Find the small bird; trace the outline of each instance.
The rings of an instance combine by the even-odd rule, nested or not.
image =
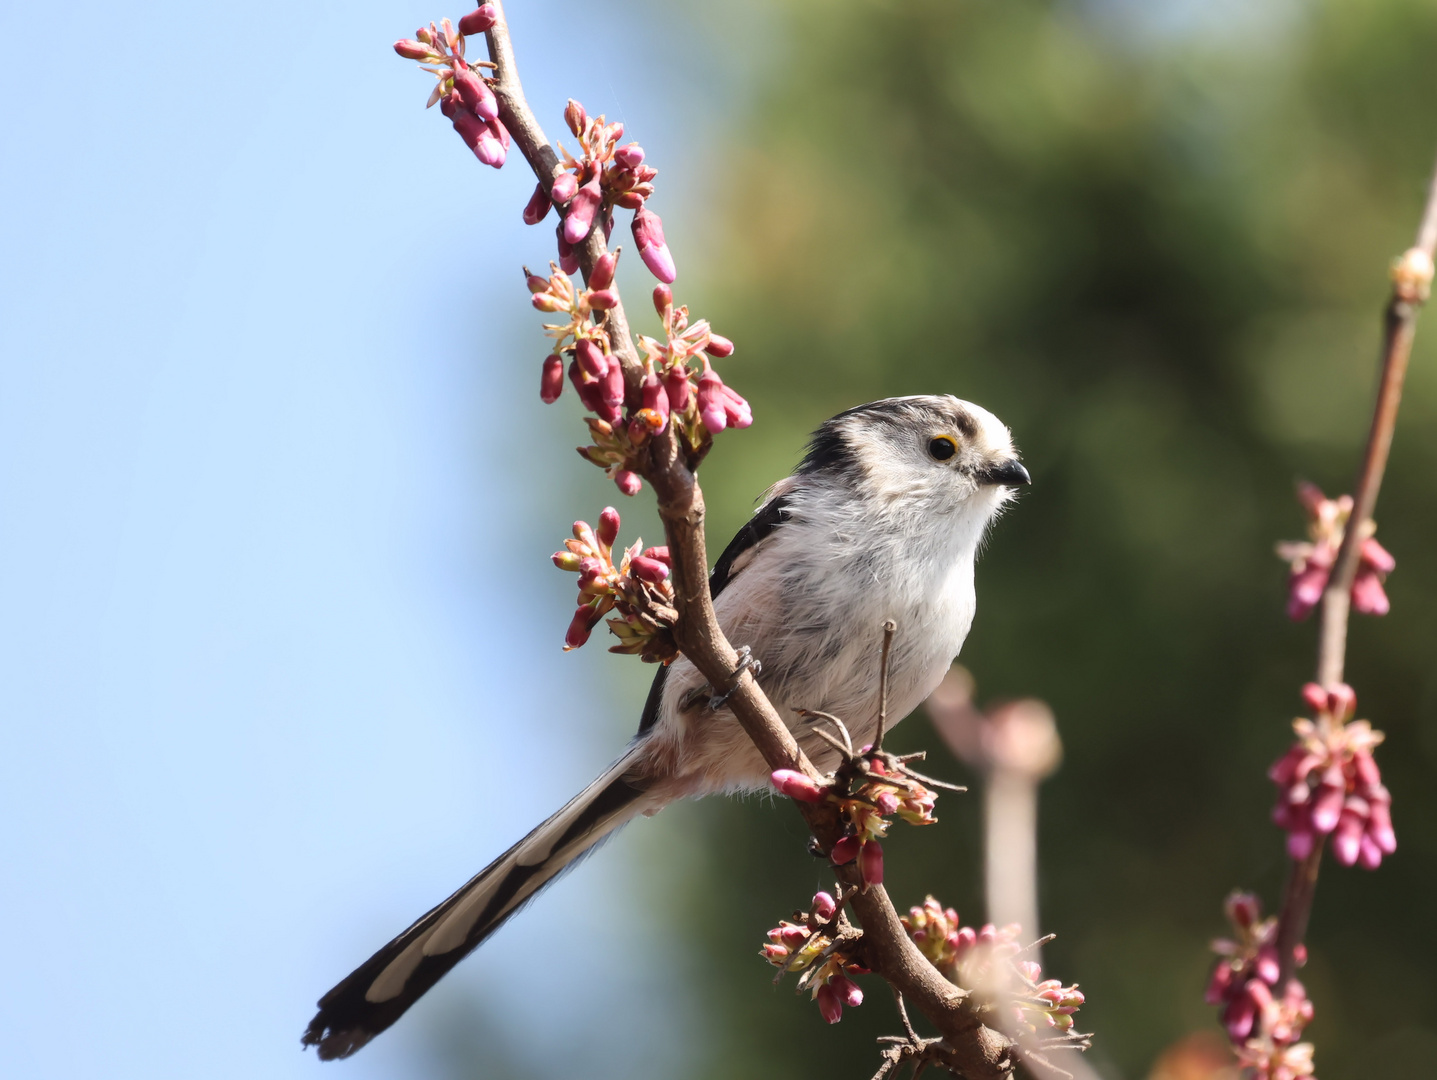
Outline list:
[[[758,509],[717,560],[709,580],[718,622],[729,640],[747,647],[760,686],[819,770],[836,765],[837,753],[798,715],[801,709],[843,716],[858,742],[871,741],[878,723],[877,693],[883,624],[891,618],[897,627],[889,662],[889,713],[901,719],[938,685],[969,633],[975,611],[974,562],[986,530],[1018,486],[1030,483],[1005,426],[987,410],[951,396],[913,396],[881,400],[845,411],[818,427],[796,472],[771,487]],[[658,670],[644,708],[638,733],[622,757],[579,795],[379,951],[324,996],[302,1040],[324,1059],[346,1058],[396,1021],[422,995],[560,872],[633,817],[653,814],[679,798],[765,788],[769,769],[721,698],[686,657]]]

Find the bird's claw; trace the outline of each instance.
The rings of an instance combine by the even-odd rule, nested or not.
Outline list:
[[[732,675],[732,681],[729,689],[722,694],[711,696],[709,700],[709,706],[711,710],[716,711],[722,709],[735,691],[744,671],[750,671],[755,679],[762,673],[762,662],[754,657],[749,646],[745,645],[737,649],[738,661]]]

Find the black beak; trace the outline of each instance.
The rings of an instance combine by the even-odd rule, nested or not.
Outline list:
[[[1031,478],[1027,469],[1014,457],[978,471],[976,477],[981,484],[992,485],[1001,485],[1013,487],[1031,484]]]

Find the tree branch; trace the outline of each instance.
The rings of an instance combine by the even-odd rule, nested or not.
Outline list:
[[[673,634],[681,651],[716,689],[733,689],[727,703],[771,769],[795,769],[817,781],[821,777],[748,670],[738,671],[738,655],[717,624],[708,585],[704,499],[689,459],[672,424],[649,442],[648,460],[640,471],[654,488],[670,551],[678,621]],[[857,866],[836,867],[839,879],[860,889],[851,902],[864,928],[865,956],[871,970],[886,980],[935,1025],[948,1045],[944,1061],[968,1080],[997,1080],[1011,1076],[1014,1064],[1011,1043],[1001,1032],[985,1024],[984,1010],[934,968],[910,940],[882,886],[863,886]],[[486,33],[502,120],[541,184],[553,181],[560,160],[524,99],[502,3],[492,0],[498,18]],[[643,373],[621,302],[606,313],[613,352],[623,364],[629,405],[637,404]],[[834,806],[796,803],[825,852],[841,837],[841,822]],[[586,283],[606,247],[602,226],[598,225],[575,251]]]
[[[1414,244],[1393,266],[1393,292],[1385,311],[1381,374],[1372,422],[1353,497],[1353,507],[1336,561],[1323,595],[1319,624],[1316,681],[1325,687],[1342,682],[1352,590],[1361,558],[1361,543],[1374,510],[1389,454],[1418,315],[1430,287],[1434,251],[1437,247],[1437,169],[1434,170]],[[1295,950],[1305,938],[1324,848],[1319,842],[1307,858],[1293,865],[1284,893],[1277,944],[1281,967],[1279,995],[1295,969]]]

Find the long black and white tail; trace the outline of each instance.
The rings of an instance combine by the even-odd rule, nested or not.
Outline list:
[[[320,999],[318,1012],[302,1038],[304,1046],[316,1045],[321,1060],[347,1057],[392,1024],[437,981],[497,929],[545,884],[627,821],[651,807],[642,783],[624,779],[633,764],[632,755],[627,755],[560,810],[378,952]]]

